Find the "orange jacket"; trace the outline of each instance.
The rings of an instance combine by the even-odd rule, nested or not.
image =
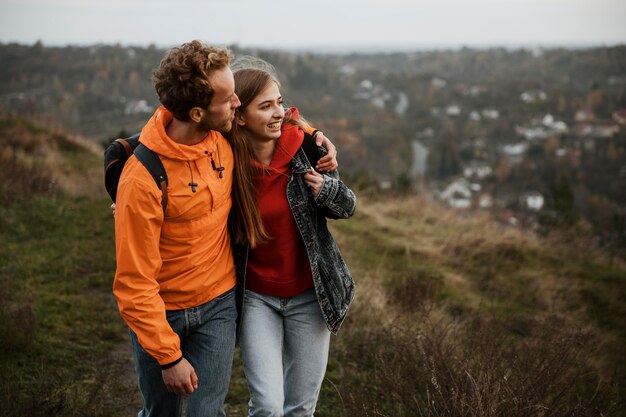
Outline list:
[[[227,223],[231,202],[233,155],[229,144],[219,132],[211,131],[199,144],[188,146],[175,143],[165,134],[165,127],[172,119],[171,113],[161,106],[142,130],[140,141],[146,146],[159,154],[168,177],[168,203],[165,217],[161,203],[161,192],[144,166],[133,156],[127,161],[120,179],[116,202],[115,224],[117,268],[113,289],[123,319],[136,334],[142,347],[162,365],[174,362],[182,356],[179,337],[173,332],[166,319],[166,311],[194,307],[209,301],[234,287],[235,275]],[[224,166],[223,178],[212,168],[211,155],[217,167]],[[192,192],[191,181],[196,183],[196,192]]]

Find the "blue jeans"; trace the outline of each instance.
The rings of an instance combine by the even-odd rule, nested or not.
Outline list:
[[[191,394],[185,397],[186,417],[212,417],[225,416],[223,404],[229,388],[236,332],[236,310],[234,289],[200,306],[181,310],[166,311],[167,319],[171,327],[179,336],[184,357],[192,364],[198,377],[198,388]],[[135,334],[131,329],[130,333],[135,359],[135,366],[144,408],[138,413],[138,417],[176,417],[181,416],[183,397],[169,392],[163,381],[161,369],[157,361],[142,348]]]
[[[246,290],[244,298],[244,310],[241,327],[240,347],[250,394],[249,409],[249,416],[295,417],[313,416],[319,393],[327,366],[330,332],[326,326],[314,289],[293,297],[278,297],[263,295]]]

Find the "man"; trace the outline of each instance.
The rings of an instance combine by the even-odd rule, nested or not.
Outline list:
[[[227,223],[231,202],[233,156],[230,146],[221,134],[230,130],[239,101],[234,92],[234,80],[229,65],[231,57],[228,50],[208,46],[194,40],[170,51],[153,74],[156,91],[162,104],[142,130],[140,141],[160,156],[168,176],[168,204],[166,217],[161,204],[161,192],[144,166],[135,157],[128,160],[120,178],[115,219],[117,268],[113,289],[122,316],[130,328],[137,373],[144,407],[139,416],[180,416],[181,395],[187,395],[187,413],[188,417],[224,415],[221,407],[228,390],[235,339],[236,306],[233,288],[236,282]]]
[[[236,311],[234,289],[236,280],[227,222],[231,201],[233,154],[229,144],[222,135],[230,130],[239,101],[234,91],[234,80],[229,65],[231,57],[227,49],[208,46],[196,40],[171,50],[154,73],[155,89],[162,104],[142,130],[140,141],[159,155],[168,176],[168,201],[166,214],[161,203],[161,192],[144,166],[134,156],[129,159],[120,178],[115,215],[117,269],[113,289],[122,317],[129,326],[140,390],[144,405],[139,417],[176,416],[181,414],[182,396],[186,395],[187,417],[225,415],[222,406],[228,390],[235,341]],[[331,148],[333,159],[336,152],[329,142],[324,143]]]

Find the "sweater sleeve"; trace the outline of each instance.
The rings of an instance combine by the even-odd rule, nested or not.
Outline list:
[[[139,162],[132,158],[123,172],[118,190],[115,218],[116,251],[117,267],[113,288],[120,312],[127,325],[136,333],[141,346],[163,366],[176,362],[182,357],[179,337],[171,328],[166,318],[165,305],[159,293],[159,284],[157,279],[162,263],[159,248],[160,234],[164,216],[160,193],[146,169]]]

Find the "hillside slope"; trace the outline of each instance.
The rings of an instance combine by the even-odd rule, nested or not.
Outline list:
[[[589,234],[582,225],[555,233],[545,239],[524,232],[495,225],[486,217],[459,217],[459,213],[415,197],[389,197],[384,199],[360,199],[357,216],[351,221],[334,223],[341,238],[340,245],[360,285],[357,300],[335,351],[343,369],[351,369],[340,380],[349,415],[510,416],[623,415],[626,377],[626,308],[623,303],[626,292],[626,269],[621,262],[589,249]]]
[[[84,196],[97,196],[101,194],[103,181],[102,164],[102,151],[99,146],[90,141],[68,133],[59,127],[42,125],[25,118],[0,113],[0,186],[8,196],[15,196],[33,193],[56,195],[60,194],[73,197]]]
[[[316,415],[323,417],[384,416],[620,416],[624,407],[626,324],[626,267],[617,260],[588,248],[586,227],[579,225],[544,238],[494,225],[488,218],[463,215],[417,197],[381,195],[374,199],[357,190],[359,201],[355,218],[331,222],[331,227],[357,282],[357,298],[338,336],[333,338],[328,370]],[[0,118],[0,141],[3,145],[0,176],[0,401],[0,416],[45,415],[125,416],[137,411],[137,395],[126,332],[110,292],[115,266],[113,227],[108,200],[102,188],[101,151],[65,132],[20,119]],[[230,417],[246,416],[247,391],[240,360],[236,360],[227,404]]]

